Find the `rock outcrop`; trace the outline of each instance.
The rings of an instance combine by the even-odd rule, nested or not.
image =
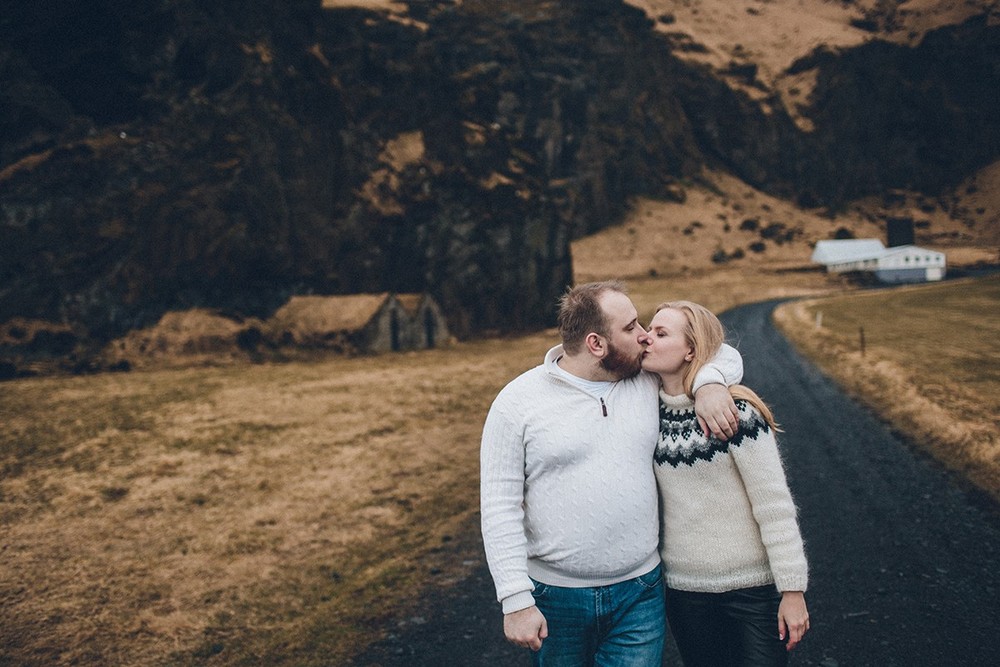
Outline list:
[[[686,45],[656,32],[651,18],[617,0],[580,3],[412,1],[406,19],[356,9],[322,10],[319,0],[52,2],[21,3],[0,17],[0,320],[47,321],[76,340],[67,363],[78,367],[106,341],[156,322],[168,310],[205,307],[249,317],[266,317],[295,293],[430,292],[447,314],[451,331],[461,337],[483,330],[521,330],[552,324],[554,301],[573,277],[569,241],[619,221],[630,196],[683,197],[679,182],[697,178],[704,164],[726,168],[760,189],[834,208],[854,197],[895,187],[934,188],[954,182],[1000,155],[998,27],[988,15],[929,34],[916,48],[875,42],[847,51],[819,50],[794,66],[815,71],[817,83],[805,110],[813,129],[803,130],[776,99],[752,99],[711,70],[674,57]],[[0,344],[0,357],[19,359],[17,343]]]

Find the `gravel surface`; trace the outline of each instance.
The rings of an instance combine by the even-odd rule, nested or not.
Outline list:
[[[1000,507],[915,451],[870,413],[848,399],[824,375],[796,354],[771,325],[769,316],[776,301],[729,310],[722,318],[746,363],[746,382],[770,403],[785,432],[779,436],[790,485],[798,507],[811,570],[808,597],[812,629],[792,655],[791,664],[826,666],[1000,665],[996,643],[1000,629]],[[501,629],[501,616],[484,562],[459,586],[431,591],[423,601],[424,616],[401,619],[388,638],[371,647],[353,664],[367,666],[439,665],[478,666],[530,665],[528,652],[505,643]],[[671,642],[663,665],[680,665]]]

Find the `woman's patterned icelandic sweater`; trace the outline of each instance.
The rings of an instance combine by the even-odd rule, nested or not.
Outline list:
[[[796,517],[796,511],[786,480],[773,431],[753,405],[738,399],[739,433],[727,442],[705,436],[699,428],[692,401],[687,396],[670,396],[660,391],[660,435],[655,454],[655,472],[662,500],[661,519],[662,523],[661,552],[668,587],[680,590],[715,593],[775,583],[779,591],[806,591],[808,577],[807,563]]]

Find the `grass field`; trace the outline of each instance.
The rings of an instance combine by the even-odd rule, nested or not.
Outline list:
[[[85,664],[159,665],[210,664],[337,665],[383,630],[389,613],[402,613],[423,585],[446,585],[462,577],[477,552],[478,444],[483,415],[504,381],[537,362],[552,337],[544,334],[514,341],[491,340],[434,351],[352,359],[328,358],[306,363],[158,371],[13,381],[0,387],[0,536],[4,566],[0,571],[0,664],[34,665]]]
[[[963,473],[979,487],[1000,501],[1000,347],[1000,275],[983,278],[875,291],[789,303],[778,310],[775,318],[782,331],[853,395],[868,404],[908,438],[948,466]]]
[[[451,585],[482,559],[478,535],[478,445],[482,421],[493,397],[506,381],[537,363],[555,337],[552,331],[526,337],[470,342],[439,350],[348,359],[323,357],[310,362],[164,370],[89,376],[17,380],[0,386],[0,539],[5,567],[0,570],[1,664],[258,665],[327,665],[340,663],[413,610],[421,589]],[[833,354],[834,368],[871,367],[913,390],[890,389],[888,395],[962,414],[934,412],[932,448],[951,441],[945,436],[955,424],[962,442],[991,442],[996,462],[997,319],[991,316],[1000,285],[993,279],[810,301],[791,307],[784,326],[805,335],[804,348]],[[718,275],[703,282],[639,283],[633,294],[644,311],[666,298],[720,299]],[[971,451],[959,466],[980,482],[992,480]],[[858,322],[866,321],[867,352],[864,361],[853,347]],[[772,296],[782,289],[759,276],[753,280],[755,293]],[[815,331],[815,310],[823,310],[823,330]],[[854,381],[852,392],[869,385]]]
[[[0,665],[292,665],[304,667],[344,663],[404,619],[424,613],[415,607],[428,588],[453,585],[483,561],[478,525],[478,449],[482,424],[492,399],[506,382],[537,363],[556,337],[552,331],[522,337],[464,342],[445,349],[357,358],[319,357],[278,364],[215,360],[221,367],[182,367],[201,360],[174,359],[174,367],[102,375],[21,379],[0,384]],[[852,224],[860,237],[873,231],[864,218],[832,220],[731,183],[727,197],[713,191],[690,191],[685,203],[640,201],[626,222],[573,244],[577,281],[623,276],[645,323],[661,300],[688,298],[718,311],[743,303],[783,297],[817,297],[848,291],[847,297],[796,304],[778,311],[778,321],[808,354],[819,357],[829,372],[926,447],[984,487],[996,489],[997,387],[997,280],[855,294],[848,282],[808,268],[808,243],[768,243],[766,252],[718,265],[708,258],[760,240],[759,232],[743,230],[739,222],[751,218],[784,224],[803,238],[825,238],[836,225]],[[996,247],[986,244],[968,263],[996,257]],[[857,352],[857,327],[866,326],[866,357]],[[949,262],[970,249],[949,248]],[[823,311],[823,328],[814,328],[817,309]]]

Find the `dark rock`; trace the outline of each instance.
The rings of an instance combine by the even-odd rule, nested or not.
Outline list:
[[[696,180],[704,164],[727,169],[755,187],[817,206],[836,207],[855,197],[895,187],[937,189],[1000,155],[1000,120],[995,113],[1000,74],[995,66],[1000,29],[981,18],[931,34],[915,49],[875,41],[844,52],[817,51],[793,65],[795,71],[817,70],[817,83],[807,111],[816,131],[805,135],[774,100],[763,105],[725,83],[724,77],[672,54],[704,48],[681,33],[662,35],[641,11],[616,1],[557,3],[523,0],[498,8],[487,3],[413,2],[410,12],[427,30],[360,10],[323,11],[318,0],[182,1],[176,3],[56,0],[16,4],[0,15],[0,311],[4,318],[23,317],[73,325],[78,356],[131,329],[152,324],[167,310],[202,306],[263,318],[297,293],[430,292],[447,312],[450,330],[462,337],[481,330],[513,331],[552,325],[554,300],[573,279],[569,242],[620,221],[634,195],[684,198],[678,181]],[[390,154],[400,137],[419,137],[420,150],[401,158]],[[757,71],[742,63],[732,73],[752,82]],[[70,341],[48,341],[65,353]]]

